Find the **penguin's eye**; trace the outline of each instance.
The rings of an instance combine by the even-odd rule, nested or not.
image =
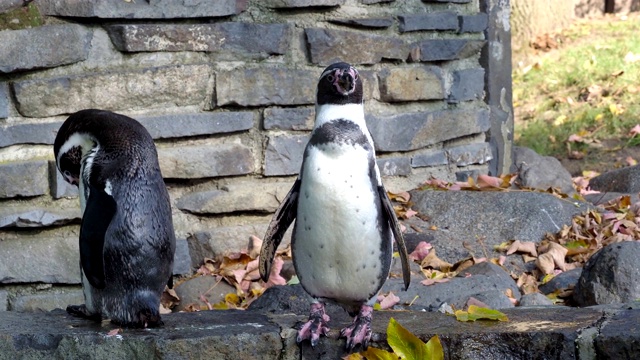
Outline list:
[[[66,170],[64,170],[63,175],[68,178],[72,177],[71,176],[71,175],[70,171]]]
[[[333,83],[333,82],[335,79],[333,75],[327,75],[326,79],[331,83]]]
[[[359,75],[360,74],[356,73],[354,79],[354,80],[358,80],[359,79]]]

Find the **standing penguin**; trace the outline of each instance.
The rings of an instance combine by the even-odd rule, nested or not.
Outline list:
[[[329,317],[325,313],[323,300],[335,301],[356,317],[350,326],[341,330],[341,337],[347,337],[346,347],[351,350],[360,343],[366,349],[371,336],[371,319],[376,296],[389,275],[395,238],[401,259],[405,288],[409,286],[410,275],[405,244],[393,209],[381,180],[375,157],[374,144],[365,123],[363,100],[363,85],[356,68],[341,62],[330,65],[321,74],[317,88],[315,125],[305,150],[301,170],[292,188],[274,216],[267,230],[261,251],[259,268],[263,281],[268,279],[274,254],[288,227],[296,219],[292,237],[292,253],[294,266],[302,287],[313,297],[309,319],[298,332],[297,342],[310,338],[312,346],[316,345],[320,336],[327,334]]]
[[[160,171],[156,149],[151,136],[143,126],[134,119],[107,111],[88,109],[73,114],[62,125],[55,140],[54,149],[57,167],[67,182],[79,186],[82,221],[79,238],[81,275],[85,305],[67,306],[67,312],[73,315],[96,320],[107,318],[118,325],[143,328],[162,325],[159,311],[160,297],[166,284],[171,281],[175,244],[175,239],[169,197]]]

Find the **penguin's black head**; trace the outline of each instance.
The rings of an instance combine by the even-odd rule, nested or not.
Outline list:
[[[342,62],[338,62],[327,67],[323,72],[319,79],[317,91],[317,105],[332,104],[340,105],[349,104],[362,104],[363,100],[363,87],[361,79],[358,72],[354,67],[347,63]]]

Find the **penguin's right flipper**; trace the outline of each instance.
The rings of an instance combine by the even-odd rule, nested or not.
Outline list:
[[[269,276],[274,255],[285,233],[297,215],[297,211],[298,199],[301,183],[300,179],[298,178],[274,215],[265,235],[263,241],[260,254],[259,269],[261,277],[264,282],[268,281]]]
[[[95,186],[91,185],[89,198],[87,200],[80,231],[80,258],[82,268],[87,279],[92,286],[102,290],[105,286],[105,275],[103,251],[106,231],[116,212],[117,208],[115,200],[103,190]]]

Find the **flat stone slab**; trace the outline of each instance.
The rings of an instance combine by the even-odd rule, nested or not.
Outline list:
[[[350,323],[347,315],[331,318],[329,337],[323,337],[315,349],[306,342],[299,346],[295,342],[296,331],[293,326],[307,317],[290,314],[266,314],[254,311],[225,310],[163,315],[164,327],[157,329],[125,329],[109,337],[108,332],[118,327],[107,322],[97,323],[71,317],[61,309],[46,313],[0,312],[0,348],[5,358],[27,358],[31,359],[62,358],[108,359],[117,358],[205,358],[209,359],[250,358],[307,359],[337,359],[344,355],[344,339],[337,339],[339,330]],[[509,322],[480,321],[463,323],[450,316],[439,313],[402,311],[376,311],[373,317],[373,333],[371,346],[387,349],[386,328],[391,317],[424,341],[437,334],[442,342],[447,359],[496,359],[521,358],[587,359],[590,351],[606,349],[606,354],[625,354],[627,358],[637,358],[640,329],[634,325],[640,316],[640,310],[589,308],[570,308],[559,306],[504,310]],[[581,337],[590,330],[597,330],[592,339]]]

